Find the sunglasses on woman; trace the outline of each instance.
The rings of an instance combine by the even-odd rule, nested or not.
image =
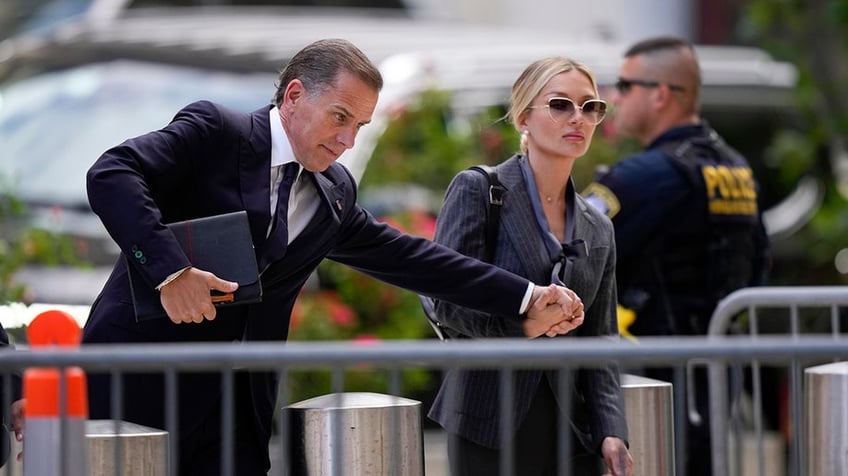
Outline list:
[[[562,97],[553,97],[548,99],[547,104],[544,105],[530,106],[529,109],[540,108],[547,108],[551,118],[554,122],[570,119],[575,115],[578,109],[585,119],[593,125],[599,124],[605,117],[607,110],[607,103],[599,99],[590,99],[586,101],[581,105],[576,105],[571,99]]]

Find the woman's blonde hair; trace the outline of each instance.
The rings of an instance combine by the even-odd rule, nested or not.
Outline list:
[[[512,86],[510,107],[505,117],[512,122],[517,130],[522,115],[526,113],[533,102],[542,90],[554,76],[561,73],[576,70],[584,74],[590,81],[596,97],[599,95],[594,75],[589,67],[581,62],[570,58],[560,57],[548,57],[536,61],[528,65]],[[527,152],[526,135],[522,133],[520,146],[522,154]]]

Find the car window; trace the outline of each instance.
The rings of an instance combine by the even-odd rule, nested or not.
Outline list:
[[[85,206],[85,172],[102,152],[126,139],[166,125],[178,109],[194,100],[209,99],[239,110],[250,111],[269,103],[276,76],[268,74],[238,74],[129,61],[116,61],[107,63],[92,64],[32,77],[0,89],[0,141],[3,145],[3,159],[0,163],[0,173],[10,182],[14,192],[26,202],[34,204],[59,204],[67,206]]]

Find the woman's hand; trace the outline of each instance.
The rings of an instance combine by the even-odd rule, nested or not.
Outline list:
[[[632,476],[633,460],[625,444],[620,438],[614,437],[606,437],[602,443],[601,452],[608,470],[603,476]]]

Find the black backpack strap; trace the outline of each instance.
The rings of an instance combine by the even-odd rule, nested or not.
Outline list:
[[[493,167],[485,165],[477,165],[469,168],[469,170],[474,170],[482,174],[487,178],[488,184],[488,190],[489,212],[486,229],[486,242],[485,261],[489,262],[493,261],[500,218],[501,207],[503,204],[503,193],[505,189],[499,181],[497,173]],[[434,303],[432,299],[428,297],[420,295],[420,299],[424,313],[437,336],[442,340],[448,340],[449,336],[446,328],[438,320],[435,314]]]
[[[503,204],[503,193],[505,189],[499,181],[497,171],[493,167],[485,165],[477,165],[469,168],[469,170],[474,170],[484,175],[488,181],[488,190],[489,212],[486,229],[486,244],[485,261],[489,262],[493,261],[496,248],[501,208]]]

